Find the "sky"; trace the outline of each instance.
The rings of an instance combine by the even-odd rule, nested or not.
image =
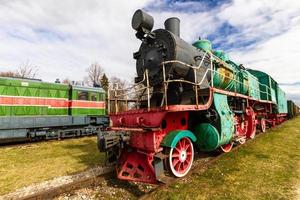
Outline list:
[[[178,17],[181,21],[181,37],[188,42],[191,43],[201,37],[212,41],[214,49],[221,49],[229,53],[231,59],[238,63],[242,63],[245,67],[264,71],[272,76],[286,92],[288,97],[296,101],[300,106],[300,65],[297,61],[300,57],[300,1],[296,0],[197,0],[132,0],[128,1],[116,0],[45,0],[41,1],[35,0],[0,0],[0,71],[16,70],[20,65],[27,63],[38,68],[38,78],[52,82],[57,78],[61,79],[68,78],[72,80],[82,80],[86,74],[86,69],[91,63],[99,62],[109,76],[116,76],[131,81],[135,75],[135,61],[131,53],[138,51],[140,43],[135,37],[135,32],[131,27],[131,18],[135,10],[142,8],[151,14],[154,18],[154,28],[162,28],[164,20],[169,17]]]

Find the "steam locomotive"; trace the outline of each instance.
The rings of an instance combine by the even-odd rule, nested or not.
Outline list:
[[[272,127],[283,122],[286,118],[288,113],[287,100],[284,92],[273,78],[264,72],[252,69],[248,69],[232,60],[224,51],[214,50],[210,41],[201,38],[192,44],[187,43],[180,36],[180,19],[171,17],[164,22],[165,28],[153,30],[154,18],[142,10],[137,10],[134,14],[132,20],[132,26],[136,33],[136,37],[142,42],[139,50],[133,54],[136,64],[137,77],[135,79],[136,84],[140,86],[139,92],[131,102],[128,98],[130,95],[123,92],[118,95],[116,89],[113,97],[109,99],[109,105],[113,102],[114,108],[110,115],[111,125],[109,132],[99,135],[98,140],[99,150],[107,152],[109,160],[117,162],[117,172],[118,178],[131,181],[137,181],[155,184],[162,179],[166,171],[171,175],[177,177],[184,177],[189,171],[193,163],[194,151],[217,151],[228,152],[232,149],[233,145],[242,144],[247,140],[255,137],[257,128],[265,133],[267,127]],[[132,102],[135,106],[125,106],[128,110],[122,111],[117,107],[120,102],[125,103]]]

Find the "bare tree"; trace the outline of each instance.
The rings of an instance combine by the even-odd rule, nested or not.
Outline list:
[[[111,88],[116,88],[116,87],[121,90],[125,89],[128,85],[129,85],[127,81],[114,76],[113,75],[110,79],[109,83]]]
[[[28,61],[23,63],[22,63],[16,71],[12,71],[0,72],[0,76],[7,77],[24,78],[29,78],[33,79],[36,78],[38,70],[38,68],[39,67],[31,65]]]
[[[100,64],[96,62],[92,63],[87,69],[88,75],[88,81],[87,79],[88,85],[92,86],[101,85],[101,77],[103,76],[104,70]]]
[[[16,71],[15,73],[16,77],[23,78],[36,78],[38,70],[38,67],[36,66],[31,65],[28,61],[23,63],[22,63]]]
[[[71,80],[68,78],[66,78],[62,80],[62,83],[65,84],[71,84]]]
[[[125,80],[123,80],[117,77],[113,76],[112,76],[109,81],[109,86],[115,90],[111,91],[110,92],[110,98],[113,99],[124,100],[128,97],[124,95],[129,91],[124,90],[129,86],[129,83]],[[118,101],[117,105],[118,109],[118,111],[122,111],[126,110],[126,103],[123,101]],[[110,102],[111,108],[111,109],[114,113],[117,109],[116,110],[115,100],[114,102]]]
[[[0,72],[0,76],[5,77],[15,77],[15,72],[11,71],[7,71],[5,72]]]

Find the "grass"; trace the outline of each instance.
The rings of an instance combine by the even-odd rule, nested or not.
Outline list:
[[[250,141],[242,147],[235,151],[223,155],[218,161],[203,172],[195,171],[188,177],[160,190],[154,192],[150,197],[152,199],[212,199],[216,200],[221,199],[273,199],[296,199],[296,190],[300,188],[299,184],[300,176],[300,116],[298,118],[288,121],[264,134],[254,140]]]
[[[54,178],[55,177],[72,174],[79,171],[82,171],[88,168],[104,163],[104,154],[100,154],[97,149],[96,142],[96,137],[86,137],[84,138],[63,140],[61,141],[51,141],[18,146],[2,147],[0,149],[0,195],[2,195],[14,191],[19,188]]]

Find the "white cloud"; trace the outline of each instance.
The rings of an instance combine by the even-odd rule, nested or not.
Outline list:
[[[34,65],[40,66],[39,74],[43,80],[52,81],[57,77],[63,78],[68,77],[75,80],[82,79],[89,64],[95,61],[101,63],[109,75],[115,75],[123,78],[132,79],[135,74],[135,62],[131,55],[138,49],[140,42],[134,36],[135,32],[131,29],[131,18],[135,10],[144,7],[152,2],[156,10],[150,9],[150,13],[154,16],[155,28],[161,28],[165,19],[172,16],[180,17],[181,23],[181,37],[189,42],[196,40],[199,36],[204,37],[216,33],[223,23],[228,23],[238,29],[238,33],[227,35],[219,35],[216,40],[222,41],[231,44],[254,40],[260,42],[252,44],[250,48],[235,48],[235,44],[230,50],[230,54],[233,60],[240,63],[244,63],[246,67],[262,70],[268,73],[280,83],[290,83],[300,81],[300,70],[298,70],[297,61],[300,56],[300,1],[290,0],[285,1],[264,0],[260,1],[252,0],[236,0],[211,9],[199,9],[203,5],[197,2],[177,3],[166,11],[160,8],[167,5],[159,0],[141,0],[121,1],[113,0],[107,1],[87,0],[83,1],[77,0],[45,0],[41,1],[29,0],[12,0],[8,1],[0,0],[0,71],[14,70],[22,63],[28,61]],[[297,93],[300,91],[287,88],[288,93]]]
[[[232,25],[239,28],[242,31],[243,37],[254,38],[258,38],[262,36],[272,36],[275,34],[279,34],[291,27],[291,19],[296,16],[299,16],[300,6],[299,1],[289,0],[284,1],[278,0],[264,0],[260,1],[254,0],[234,0],[232,4],[221,11],[218,15],[220,19],[228,21]]]
[[[219,25],[220,25],[218,21],[216,21],[214,16],[209,13],[202,12],[200,13],[193,13],[171,12],[150,12],[153,17],[154,17],[155,21],[155,28],[163,28],[164,26],[164,22],[167,18],[172,17],[177,17],[179,18],[181,22],[180,26],[181,30],[181,38],[189,42],[193,42],[197,40],[199,36],[201,37],[205,37],[210,33],[214,32]],[[205,23],[201,20],[204,20],[205,18]]]
[[[278,83],[292,83],[300,81],[300,71],[295,61],[299,59],[300,55],[300,47],[299,49],[300,39],[299,37],[300,33],[300,1],[250,1],[241,0],[233,2],[233,4],[222,11],[219,16],[233,25],[239,27],[242,31],[242,35],[244,39],[249,39],[253,38],[266,37],[250,49],[232,49],[230,53],[233,60],[245,64],[247,67],[263,71],[271,75]],[[295,100],[299,105],[300,101],[300,87],[298,84],[293,86],[282,86],[287,94],[287,98]],[[239,39],[233,36],[231,40],[235,41]]]
[[[238,35],[229,36],[229,40],[238,41],[241,34],[244,40],[258,39],[260,41],[251,48],[253,49],[233,48],[230,53],[233,59],[239,62],[243,62],[247,67],[262,70],[272,75],[274,79],[281,83],[289,83],[299,81],[300,74],[298,71],[294,61],[300,56],[299,46],[300,38],[297,36],[300,35],[300,2],[291,0],[283,1],[266,0],[262,1],[235,0],[233,4],[224,9],[218,14],[220,18],[227,21],[234,26],[240,28],[238,29],[242,32]]]
[[[241,34],[243,39],[248,39],[248,40],[257,38],[261,40],[250,49],[245,49],[241,48],[235,49],[233,48],[230,52],[232,59],[240,63],[244,63],[247,67],[263,71],[271,75],[278,83],[292,83],[300,81],[300,71],[296,61],[300,58],[300,37],[300,1],[286,0],[288,1],[276,1],[270,0],[258,1],[236,0],[229,6],[219,13],[219,17],[242,30],[240,34],[228,38],[233,41],[238,41]],[[282,86],[287,93],[287,97],[295,100],[300,104],[300,85],[294,85],[292,86]]]
[[[132,53],[137,50],[139,42],[135,39],[134,32],[131,28],[131,18],[134,11],[147,3],[147,0],[123,1],[109,0],[111,1],[97,1],[93,0],[81,1],[63,0],[65,1],[53,0],[38,1],[30,0],[14,0],[10,1],[0,1],[0,38],[1,42],[0,55],[0,63],[1,71],[16,69],[22,62],[29,61],[34,65],[40,66],[39,74],[43,80],[52,81],[57,77],[68,77],[72,79],[82,79],[85,73],[85,70],[91,62],[97,61],[103,65],[109,75],[125,76],[129,76],[133,77],[135,72],[135,64],[132,58]]]
[[[281,85],[281,86],[284,91],[288,91],[288,93],[286,95],[288,99],[292,99],[295,102],[300,106],[300,84],[293,84],[289,85]]]
[[[300,39],[299,37],[300,33],[300,24],[298,21],[289,31],[281,35],[272,38],[258,45],[253,49],[249,51],[241,51],[243,52],[235,51],[231,52],[232,57],[235,59],[245,63],[247,67],[264,71],[271,75],[277,82],[282,83],[292,83],[300,80],[300,72],[298,67],[295,61],[300,58],[300,53],[299,49]]]

